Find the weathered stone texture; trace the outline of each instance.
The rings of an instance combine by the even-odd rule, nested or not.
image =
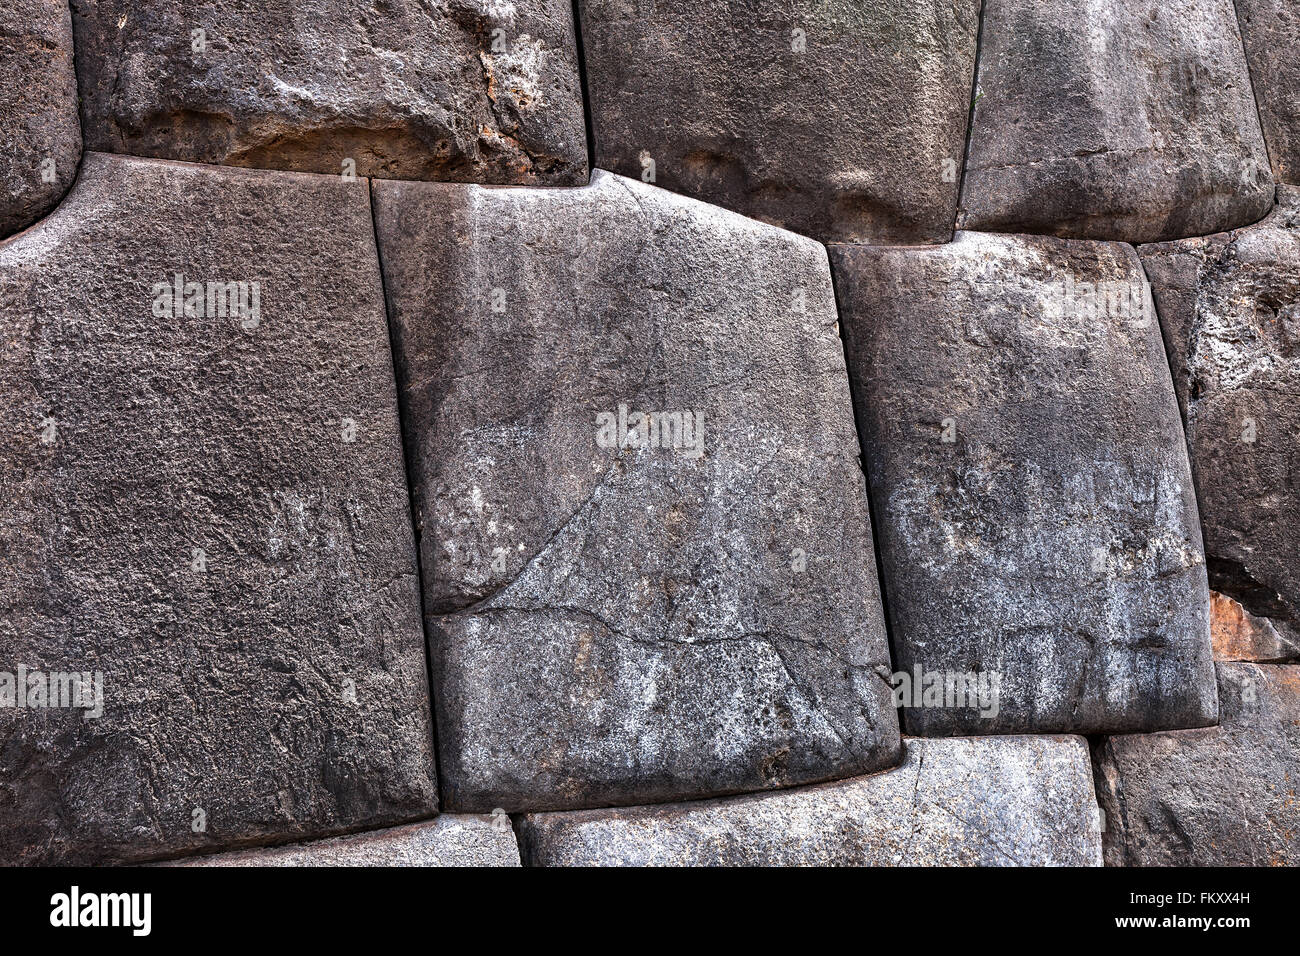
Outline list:
[[[825,251],[811,240],[602,171],[584,190],[502,189],[414,183],[375,183],[376,217],[397,353],[419,527],[444,798],[460,811],[568,809],[723,794],[855,775],[893,764],[899,755],[898,722],[879,672],[888,664],[865,492]],[[703,416],[701,447],[602,447],[599,418],[620,408]],[[648,433],[631,418],[634,441]]]
[[[329,177],[210,168],[93,154],[86,154],[79,182],[53,215],[0,247],[0,393],[8,424],[0,439],[0,479],[7,505],[0,517],[0,670],[103,671],[103,714],[92,720],[78,710],[0,709],[0,861],[29,863],[147,858],[268,838],[302,839],[427,816],[436,805],[415,551],[404,475],[394,380],[366,186]],[[258,282],[257,307],[232,316],[204,303],[204,315],[169,315],[155,283],[171,284],[177,272],[193,283]]]
[[[1300,188],[1278,187],[1278,208],[1263,224],[1226,234],[1142,247],[1140,253],[1154,291],[1185,418],[1197,487],[1211,587],[1241,603],[1253,615],[1270,619],[1294,659],[1300,640],[1300,404],[1295,398],[1300,392]]]
[[[830,4],[799,0],[658,0],[650,5],[624,0],[582,0],[582,20],[596,165],[633,177],[643,176],[643,157],[653,161],[656,184],[828,241],[943,242],[952,236],[973,76],[979,3],[974,0],[922,5],[906,0],[836,0]]]
[[[900,669],[1001,674],[999,711],[985,718],[974,708],[908,708],[903,719],[907,733],[926,735],[1167,729],[1212,724],[1216,717],[1205,568],[1188,460],[1168,366],[1137,256],[1125,245],[959,232],[953,244],[932,249],[833,247],[832,256],[880,544],[896,664]]]
[[[1211,638],[1215,660],[1229,661],[1281,662],[1298,658],[1300,652],[1295,643],[1282,635],[1276,625],[1267,618],[1253,615],[1238,602],[1216,592],[1211,592]]]
[[[72,28],[66,0],[6,0],[0,8],[0,239],[28,226],[47,213],[67,191],[75,176],[81,153],[81,136],[77,108],[77,81],[73,66]]]
[[[362,0],[285,0],[267,5],[218,0],[200,6],[180,0],[73,0],[87,147],[188,161],[340,174],[346,159],[354,160],[356,175],[472,182],[573,184],[586,180],[586,137],[571,4],[566,0],[453,0],[432,5],[418,0],[394,0],[378,5]]]
[[[1261,120],[1275,175],[1280,182],[1300,186],[1300,9],[1293,0],[1235,0]]]
[[[1107,866],[1300,865],[1300,666],[1221,663],[1217,665],[1222,726],[1207,729],[1109,737],[1096,751],[1096,788],[1106,821],[1104,847]]]
[[[519,829],[526,863],[544,866],[602,865],[859,866],[1100,866],[1101,836],[1087,747],[1080,737],[1006,737],[939,740],[906,739],[904,764],[885,773],[808,788],[689,804],[537,814],[524,817]]]
[[[1147,242],[1204,234],[1248,224],[1266,215],[1272,200],[1272,180],[1232,0],[986,0],[970,145],[958,228],[1053,234],[1068,237]]]
[[[169,866],[254,867],[443,867],[462,866],[485,867],[520,867],[520,857],[510,818],[444,814],[432,821],[308,843],[186,858],[164,864]]]

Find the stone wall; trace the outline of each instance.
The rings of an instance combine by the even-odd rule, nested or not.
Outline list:
[[[1296,865],[1300,853],[1300,16],[1286,0],[831,0],[457,0],[441,1],[11,0],[0,16],[0,694],[0,863],[283,865]]]

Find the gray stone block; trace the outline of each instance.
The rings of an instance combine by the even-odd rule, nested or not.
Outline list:
[[[898,760],[897,719],[880,673],[888,664],[866,498],[825,250],[816,242],[602,171],[587,189],[559,190],[378,182],[373,188],[419,526],[445,810],[490,812],[628,804],[785,786],[875,771]]]
[[[906,739],[904,764],[888,772],[818,786],[721,800],[649,807],[525,815],[520,826],[521,848],[528,866],[1101,866],[1101,835],[1086,742],[1078,737],[1005,737],[938,740]]]
[[[1147,242],[1204,234],[1252,223],[1266,214],[1272,202],[1272,178],[1232,0],[1092,0],[1082,6],[1074,0],[985,0],[976,97],[958,227],[963,229],[1054,234],[1062,237]]]
[[[833,247],[832,256],[881,553],[895,664],[908,673],[975,675],[1001,681],[997,707],[935,706],[935,697],[905,710],[904,725],[909,734],[1084,733],[1205,726],[1216,721],[1207,581],[1186,446],[1158,325],[1134,249],[1118,244],[960,233],[952,244],[932,249]]]
[[[660,0],[648,5],[626,0],[582,0],[582,28],[597,166],[640,179],[653,167],[655,184],[827,241],[941,242],[951,238],[970,106],[979,6],[976,0],[924,5],[904,0],[838,0],[831,2],[758,0],[739,5],[723,0]]]
[[[0,389],[7,425],[0,437],[0,479],[8,503],[0,517],[0,672],[76,673],[89,674],[90,708],[0,707],[0,860],[11,863],[100,862],[141,859],[269,839],[305,839],[428,816],[436,801],[415,550],[403,467],[395,387],[366,185],[328,177],[194,166],[87,153],[78,183],[53,215],[0,247]],[[170,290],[179,274],[188,285],[176,309]]]

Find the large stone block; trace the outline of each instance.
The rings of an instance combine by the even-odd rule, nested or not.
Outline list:
[[[1103,840],[1107,866],[1300,865],[1300,804],[1296,797],[1300,781],[1300,666],[1221,663],[1217,665],[1223,726],[1196,730],[1108,737],[1096,750],[1096,789],[1107,822]]]
[[[398,361],[421,547],[443,794],[449,808],[463,811],[564,809],[723,794],[861,774],[897,761],[898,723],[879,671],[888,664],[866,499],[825,251],[818,243],[664,191],[599,171],[585,190],[509,189],[385,182],[374,184],[376,217]]]
[[[459,0],[435,5],[417,0],[289,0],[253,5],[232,0],[72,0],[87,148],[206,163],[431,180],[504,183],[579,183],[587,179],[586,137],[571,4],[566,0]]]
[[[1300,186],[1300,10],[1293,0],[1235,0],[1261,121],[1276,177],[1280,182]]]
[[[912,734],[1069,733],[1163,729],[1212,724],[1217,717],[1209,635],[1207,583],[1191,475],[1170,374],[1139,261],[1131,246],[961,232],[952,244],[932,249],[833,247],[832,255],[880,546],[896,665],[910,674],[975,674],[1001,681],[997,707],[935,706],[937,697],[905,711],[904,726]]]
[[[410,867],[520,867],[520,856],[511,823],[507,816],[490,817],[444,814],[429,822],[299,844],[185,858],[160,865],[218,867]]]
[[[66,0],[8,0],[0,9],[0,219],[0,239],[32,224],[56,205],[74,180],[81,152],[77,81],[73,66],[72,26]]]
[[[1300,424],[1300,268],[1300,188],[1278,187],[1278,208],[1263,224],[1226,234],[1142,247],[1140,254],[1151,281],[1184,414],[1198,494],[1211,587],[1241,603],[1250,614],[1270,619],[1282,639],[1277,659],[1294,659],[1300,647]]]
[[[675,805],[525,815],[520,826],[521,849],[528,866],[670,866],[1004,866],[1101,865],[1101,835],[1087,746],[1080,737],[1006,737],[939,740],[906,739],[904,764],[886,773],[775,793]]]
[[[920,5],[909,0],[793,0],[655,0],[582,0],[582,22],[596,165],[633,177],[647,176],[651,162],[656,184],[828,241],[943,242],[951,237],[969,112],[979,5],[975,0]]]
[[[1272,179],[1232,0],[986,0],[970,143],[958,228],[1051,234],[1067,237],[1147,242],[1204,234],[1252,223],[1267,213],[1272,200]]]
[[[140,859],[255,840],[308,838],[428,816],[436,802],[415,551],[403,465],[394,380],[366,185],[330,177],[219,169],[87,153],[78,183],[53,215],[0,247],[0,402],[8,423],[0,438],[0,484],[6,489],[0,539],[0,861],[24,863]],[[13,685],[24,667],[34,687],[49,688],[52,673],[84,674],[85,698],[68,683],[58,702],[90,706],[48,709]],[[191,284],[178,306],[168,292],[179,274]]]

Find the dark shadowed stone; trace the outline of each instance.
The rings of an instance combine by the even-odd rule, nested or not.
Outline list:
[[[555,866],[684,865],[741,866],[1000,866],[1101,865],[1101,837],[1087,745],[1080,737],[1004,737],[939,740],[906,739],[903,765],[886,773],[776,793],[664,806],[525,815],[520,826],[521,848],[527,865]]]
[[[1263,224],[1231,233],[1144,247],[1139,251],[1152,284],[1178,390],[1183,403],[1198,493],[1211,586],[1241,603],[1253,616],[1269,618],[1294,656],[1300,644],[1300,381],[1300,188],[1278,187],[1278,208]]]
[[[1247,224],[1266,215],[1272,200],[1272,180],[1232,0],[1093,0],[1083,12],[1075,0],[986,0],[970,143],[958,228],[1144,242],[1203,234]]]
[[[444,814],[432,821],[301,844],[215,854],[172,861],[161,865],[225,867],[393,867],[446,867],[451,866],[520,867],[520,859],[515,837],[509,817],[503,814],[494,817]]]
[[[1131,246],[959,232],[953,244],[933,249],[833,247],[832,255],[880,544],[896,664],[904,671],[1001,674],[999,711],[927,706],[905,711],[906,732],[927,735],[1165,729],[1212,724],[1216,716],[1206,578],[1192,482],[1170,373],[1138,259]]]
[[[951,237],[969,112],[979,5],[975,0],[920,5],[909,0],[794,1],[762,0],[582,0],[583,35],[597,166],[642,179],[651,160],[656,184],[828,241],[942,242]]]
[[[0,248],[0,402],[8,423],[0,438],[0,672],[103,672],[103,716],[87,720],[82,710],[0,709],[0,862],[135,860],[264,839],[303,839],[428,816],[436,804],[415,553],[381,287],[365,182],[341,183],[338,178],[204,167],[87,153],[79,181],[55,213]],[[170,283],[177,272],[196,283],[259,282],[259,294],[242,313],[221,312],[218,296],[201,316],[170,315],[155,283]]]
[[[1096,789],[1105,818],[1104,849],[1107,866],[1300,865],[1300,696],[1300,666],[1221,663],[1217,665],[1222,727],[1109,737],[1096,750]]]
[[[1300,186],[1300,9],[1294,0],[1235,0],[1263,129],[1268,145],[1275,175],[1279,181]]]
[[[349,159],[360,176],[503,183],[582,183],[587,177],[586,137],[570,0],[461,0],[432,4],[417,0],[280,0],[266,5],[214,0],[200,6],[179,0],[72,0],[87,147],[190,161],[340,174]]]
[[[0,239],[30,225],[53,208],[74,180],[81,152],[81,136],[77,110],[77,81],[73,66],[73,47],[71,23],[66,0],[6,0],[0,7]]]
[[[897,723],[880,670],[888,663],[866,500],[825,251],[813,241],[635,182],[598,171],[591,186],[579,190],[509,189],[406,183],[375,183],[376,216],[395,340],[419,526],[443,791],[449,809],[465,811],[564,809],[723,794],[855,775],[893,764],[899,753]],[[660,441],[660,447],[604,447],[599,426],[626,405],[633,442],[648,434],[631,415],[645,411],[701,416],[703,443]]]

